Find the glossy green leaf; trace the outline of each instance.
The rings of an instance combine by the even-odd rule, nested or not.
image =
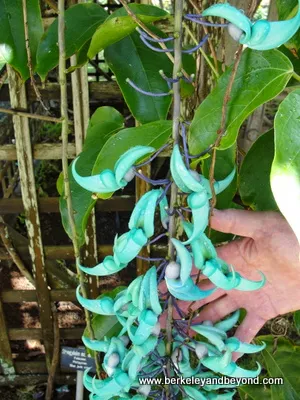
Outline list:
[[[76,53],[76,65],[73,65],[68,68],[66,72],[69,73],[73,72],[77,69],[80,68],[86,64],[89,60],[87,54],[90,44],[91,40],[88,40]]]
[[[124,122],[124,118],[120,113],[119,111],[112,107],[108,106],[102,106],[104,107],[100,107],[95,111],[90,120],[89,127],[90,128],[96,125],[97,124],[105,122],[114,122],[120,126],[120,127],[123,126]]]
[[[263,211],[272,210],[279,210],[271,190],[270,177],[271,168],[274,156],[274,131],[270,129],[270,131],[260,136],[252,146],[244,158],[241,168],[239,178],[239,192],[242,200],[245,205],[249,206],[254,210],[259,210]]]
[[[294,312],[293,316],[293,320],[295,325],[296,331],[297,329],[298,334],[300,334],[300,310],[299,310],[295,312]]]
[[[138,33],[136,32],[128,37],[109,47],[105,50],[104,54],[107,64],[114,73],[126,102],[133,116],[141,123],[146,123],[162,119],[166,119],[172,100],[172,96],[158,97],[147,96],[138,92],[127,83],[125,79],[129,78],[139,87],[146,91],[157,93],[164,93],[170,90],[165,80],[160,76],[159,72],[162,68],[167,76],[172,76],[173,65],[165,54],[155,52],[145,46],[141,40]],[[184,68],[190,73],[195,73],[195,63],[194,58],[190,55],[184,55],[183,60]],[[182,95],[190,94],[194,87],[190,84],[186,85],[182,89]],[[163,38],[165,35],[153,26],[152,30]]]
[[[116,162],[120,156],[130,148],[138,145],[151,146],[158,149],[168,141],[172,131],[172,121],[158,121],[141,126],[123,129],[109,139],[105,144],[99,154],[93,168],[93,175],[107,168],[113,169]]]
[[[298,10],[298,0],[276,0],[278,15],[279,20],[286,20],[291,18],[295,16]],[[298,30],[298,32],[286,43],[285,44],[286,47],[292,50],[298,51],[300,47],[300,30]]]
[[[223,179],[231,173],[235,166],[236,154],[236,143],[234,145],[227,149],[223,151],[217,151],[215,168],[214,172],[214,176],[216,181]],[[224,209],[229,207],[233,198],[236,193],[237,187],[237,173],[233,180],[226,190],[221,193],[217,196],[217,202],[216,207],[219,209]],[[202,160],[202,170],[205,177],[209,178],[209,172],[211,164],[211,157]]]
[[[274,197],[280,210],[290,224],[298,238],[300,238],[300,219],[296,217],[299,213],[300,195],[300,103],[300,88],[289,94],[279,106],[275,119],[274,125],[275,131],[275,155],[271,171],[271,186]]]
[[[226,133],[222,139],[220,147],[224,149],[232,146],[236,139],[241,125],[245,120],[256,108],[275,97],[284,89],[290,78],[293,72],[292,63],[278,50],[263,51],[263,52],[246,49],[243,54],[241,60],[231,93],[227,109],[227,128]],[[220,77],[216,87],[199,106],[196,112],[190,128],[189,144],[192,154],[197,154],[206,149],[215,142],[221,122],[223,99],[230,78],[232,67]]]
[[[258,385],[244,385],[238,388],[238,392],[240,396],[241,400],[272,400],[271,393],[271,389],[268,387],[262,384]]]
[[[85,3],[72,6],[65,13],[65,23],[66,27],[65,31],[66,53],[66,57],[68,58],[80,50],[85,43],[90,39],[98,27],[104,22],[107,17],[107,13],[100,5],[91,3]],[[38,48],[37,55],[37,64],[36,71],[44,81],[49,71],[58,65],[59,58],[58,37],[58,21],[56,18],[43,37]]]
[[[142,126],[123,129],[109,139],[105,144],[99,154],[93,168],[92,174],[96,174],[107,168],[113,169],[116,162],[121,155],[130,148],[138,145],[151,146],[158,149],[168,141],[172,131],[172,121],[157,121]],[[104,195],[98,194],[100,198],[109,198],[113,193]]]
[[[286,56],[287,56],[293,65],[294,72],[298,75],[300,75],[300,50],[297,51],[297,52],[288,48],[283,45],[277,50],[279,50]],[[293,76],[288,83],[287,87],[294,86],[299,86],[299,82],[296,78],[295,80],[294,76]]]
[[[113,289],[108,291],[105,291],[97,298],[100,299],[103,297],[109,297],[113,299],[115,299],[115,298],[119,293],[127,288],[126,286],[119,286]]]
[[[24,81],[30,77],[28,65],[28,61],[25,43],[24,22],[22,4],[22,0],[0,0],[0,63],[8,63],[19,73]],[[27,13],[29,36],[29,42],[33,68],[35,67],[36,59],[36,53],[39,41],[43,33],[43,28],[39,2],[38,0],[27,0]]]
[[[91,59],[98,53],[107,47],[119,41],[132,33],[137,26],[132,17],[128,15],[126,9],[121,8],[110,15],[104,23],[97,30],[93,36],[88,55],[90,59]],[[132,3],[134,4],[129,4],[130,9],[134,12],[141,21],[145,23],[149,23],[169,17],[169,14],[165,11],[157,7],[149,5]]]
[[[109,115],[107,114],[106,122],[100,122],[90,127],[89,127],[82,152],[76,166],[78,172],[82,175],[87,175],[91,174],[94,163],[100,151],[108,139],[123,126],[123,120],[115,121],[115,109],[112,113],[112,119],[109,123]],[[77,184],[72,175],[70,164],[69,169],[69,175],[72,198],[77,236],[81,247],[85,241],[84,233],[89,215],[95,204],[95,200],[92,199],[92,193],[87,191]],[[59,205],[60,203],[60,210],[63,226],[70,238],[72,237],[71,227],[70,227],[66,201],[64,197],[64,192],[61,188],[62,184],[63,176],[61,176],[58,181],[58,188],[62,190]]]

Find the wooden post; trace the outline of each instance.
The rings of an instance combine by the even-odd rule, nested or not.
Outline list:
[[[2,300],[0,298],[0,328],[1,326],[0,333],[0,365],[2,369],[3,375],[14,375],[15,373],[15,369],[14,369],[12,356],[10,344],[7,330],[5,318],[2,304]]]
[[[36,284],[41,326],[43,334],[43,340],[45,348],[47,367],[50,368],[53,351],[53,327],[50,294],[48,287],[45,267],[43,247],[40,226],[39,212],[36,192],[30,132],[29,123],[28,118],[14,115],[13,120],[16,143],[16,147],[19,169],[20,181],[22,193],[22,197],[26,219],[26,223],[29,242],[29,248]],[[18,109],[27,109],[27,103],[25,87],[18,75],[11,67],[7,66],[9,86],[10,90],[11,106]]]
[[[136,180],[136,201],[138,201],[142,195],[143,195],[148,191],[150,190],[150,185],[146,182],[137,177]],[[148,261],[147,261],[137,258],[136,263],[137,275],[141,275],[146,273],[150,266]],[[150,164],[143,166],[141,169],[142,174],[147,175],[145,176],[150,176],[151,172],[151,164]],[[139,254],[140,256],[145,257],[149,257],[150,255],[150,250],[148,247],[144,247]]]
[[[89,118],[89,94],[88,79],[87,66],[77,69],[71,74],[73,99],[74,121],[75,136],[76,156],[82,151],[84,139],[86,135]],[[98,263],[97,250],[96,231],[95,212],[93,208],[89,218],[85,234],[86,242],[82,252],[84,263],[88,266],[93,266]],[[90,290],[92,297],[97,297],[98,293],[97,277],[88,276]],[[71,57],[71,65],[77,65],[77,57],[75,55]]]

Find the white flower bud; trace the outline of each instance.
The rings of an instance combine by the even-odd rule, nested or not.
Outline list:
[[[207,355],[208,354],[208,350],[206,346],[202,344],[198,343],[195,347],[195,351],[198,358],[201,359]]]
[[[126,182],[130,182],[135,176],[135,171],[133,167],[131,167],[124,176],[123,178]]]
[[[169,279],[178,279],[180,275],[180,271],[181,267],[180,264],[177,263],[173,261],[167,265],[165,273],[165,277]]]
[[[242,30],[235,25],[231,23],[229,23],[228,26],[228,32],[231,37],[236,41],[239,41],[241,37],[244,33],[243,30]]]
[[[161,330],[161,326],[159,322],[157,322],[153,328],[152,333],[153,335],[158,336],[159,336]]]
[[[142,385],[137,389],[138,393],[146,397],[148,397],[149,394],[151,390],[151,385]]]
[[[128,337],[124,335],[120,337],[119,338],[123,343],[125,347],[127,347],[130,341],[129,337]]]
[[[205,326],[213,326],[213,322],[209,320],[206,320],[201,323],[201,324]]]
[[[120,358],[118,353],[112,353],[109,357],[107,361],[107,367],[111,368],[115,368],[119,363],[120,362]]]

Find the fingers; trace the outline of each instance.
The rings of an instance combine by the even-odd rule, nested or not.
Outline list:
[[[199,316],[195,320],[195,322],[201,322],[207,320],[214,322],[216,322],[222,319],[232,312],[236,311],[239,307],[232,297],[226,295],[222,295],[224,296],[218,298],[207,305],[200,311]]]
[[[248,314],[248,312],[245,318],[241,324],[237,329],[235,335],[241,342],[250,343],[264,325],[266,321],[260,317],[256,315]],[[235,361],[243,355],[242,353],[233,353],[233,361]]]
[[[230,233],[241,236],[254,238],[260,236],[264,228],[265,213],[261,212],[255,212],[243,210],[230,209],[226,210],[220,210],[214,209],[213,214],[211,218],[211,227],[216,230],[226,233]]]

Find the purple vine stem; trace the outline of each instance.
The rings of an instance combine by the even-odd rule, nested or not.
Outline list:
[[[228,26],[228,23],[211,23],[206,21],[200,20],[205,17],[195,14],[187,14],[183,17],[186,19],[191,21],[192,22],[203,25],[207,26],[218,27],[224,27]]]
[[[166,186],[163,191],[163,193],[159,196],[157,200],[157,204],[159,204],[162,200],[167,194],[167,193],[170,188],[172,184],[171,180]]]
[[[144,90],[140,88],[133,82],[128,78],[127,77],[126,82],[137,91],[145,95],[155,97],[161,97],[168,96],[172,94],[172,91],[163,93],[155,93],[147,91]]]
[[[161,43],[168,42],[174,40],[174,37],[161,38],[157,39],[153,38],[150,36],[140,28],[138,26],[136,29],[139,33],[140,35],[144,37],[149,41],[155,42],[157,43]]]
[[[147,245],[150,245],[156,242],[162,238],[168,236],[168,235],[167,233],[163,233],[159,235],[158,236],[147,243]]]
[[[201,48],[205,43],[208,40],[209,36],[210,35],[205,35],[203,39],[194,47],[186,50],[184,50],[181,52],[188,54],[193,54],[191,53],[195,52]]]
[[[185,318],[185,314],[178,305],[177,302],[173,296],[172,301],[173,299],[173,304],[176,310],[181,318]]]
[[[181,211],[179,210],[181,209],[176,208],[176,211],[179,216],[183,222],[185,219],[185,218]]]
[[[163,267],[163,269],[158,278],[157,283],[158,284],[163,280],[167,266],[169,264],[165,263],[167,264]]]
[[[138,164],[135,165],[135,168],[139,168],[146,165],[150,164],[156,157],[168,147],[170,146],[170,143],[167,143],[164,145],[156,152],[146,161],[142,163]]]
[[[174,50],[173,48],[161,49],[163,48],[158,48],[149,43],[147,39],[142,35],[140,35],[140,37],[143,43],[149,48],[154,51],[162,53],[173,52]]]
[[[187,212],[192,213],[192,210],[191,209],[187,207],[182,207],[181,205],[180,209]]]
[[[209,147],[200,153],[195,155],[189,155],[190,160],[191,159],[195,159],[201,157],[205,155],[211,151],[213,147],[211,144]]]
[[[167,179],[153,180],[147,177],[141,173],[137,171],[135,171],[136,176],[137,176],[148,183],[154,185],[152,186],[164,185],[169,184],[170,181]]]
[[[145,257],[137,255],[136,258],[138,258],[142,260],[155,262],[156,261],[161,261],[166,259],[162,258],[157,258]]]

